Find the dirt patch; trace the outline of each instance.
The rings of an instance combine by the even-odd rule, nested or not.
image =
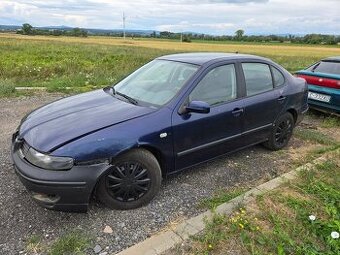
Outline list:
[[[286,151],[288,155],[292,162],[298,162],[304,156],[309,154],[313,151],[317,149],[320,149],[324,147],[323,145],[310,143],[299,140],[300,139],[293,138],[294,141],[297,141],[298,145],[296,146],[290,146],[288,150]],[[281,166],[284,167],[286,166]]]
[[[331,128],[324,128],[318,127],[317,130],[318,130],[322,133],[323,133],[328,136],[334,139],[334,141],[340,142],[340,134],[339,130],[340,126],[336,128],[335,127]]]

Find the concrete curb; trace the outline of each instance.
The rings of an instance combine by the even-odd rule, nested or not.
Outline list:
[[[43,91],[47,90],[47,87],[15,87],[15,90],[21,91],[26,90],[34,90]]]
[[[169,230],[157,234],[120,252],[115,255],[159,255],[188,239],[189,237],[197,234],[204,230],[205,226],[205,221],[211,219],[215,214],[209,210],[185,221]],[[250,202],[255,199],[256,196],[263,194],[276,188],[287,181],[295,179],[298,172],[311,169],[314,166],[327,160],[326,154],[314,160],[310,163],[308,163],[278,177],[260,185],[233,199],[225,203],[220,205],[216,208],[215,213],[230,215],[239,205]]]

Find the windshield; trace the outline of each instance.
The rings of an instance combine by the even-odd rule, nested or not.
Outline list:
[[[145,65],[114,86],[114,88],[117,94],[122,94],[136,100],[159,106],[163,105],[170,101],[197,70],[199,67],[195,65],[185,63],[163,60],[155,60]]]

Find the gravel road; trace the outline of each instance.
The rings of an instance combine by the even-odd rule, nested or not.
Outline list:
[[[252,147],[227,157],[223,157],[219,159],[188,170],[181,174],[171,177],[164,181],[161,191],[157,197],[147,206],[135,210],[125,211],[119,211],[106,209],[96,203],[92,202],[88,213],[79,214],[58,212],[44,209],[36,205],[32,200],[22,184],[18,180],[10,161],[10,145],[11,135],[19,123],[21,118],[28,112],[39,106],[57,99],[60,95],[43,94],[39,96],[23,97],[11,99],[0,99],[0,171],[1,175],[0,182],[0,254],[24,254],[25,241],[33,235],[41,236],[46,244],[51,243],[64,233],[76,229],[80,229],[93,237],[93,244],[87,254],[94,254],[93,248],[98,245],[105,251],[112,253],[116,252],[146,238],[152,234],[184,218],[190,217],[199,213],[203,210],[197,206],[202,199],[212,195],[214,191],[224,187],[241,186],[252,186],[259,182],[263,182],[282,173],[289,156],[282,157],[276,152],[271,152],[259,146]],[[294,139],[288,147],[293,150],[302,147],[301,141]],[[103,232],[105,226],[110,226],[114,232],[109,234]]]

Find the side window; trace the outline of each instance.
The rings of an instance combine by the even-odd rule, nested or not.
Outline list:
[[[247,96],[258,94],[263,92],[268,91],[273,89],[273,82],[269,65],[261,63],[242,63],[242,66],[245,77]]]
[[[189,96],[189,101],[202,101],[206,102],[212,106],[221,103],[229,101],[236,98],[236,89],[237,85],[235,67],[233,63],[228,65],[220,66],[213,69],[200,81],[194,89]]]
[[[272,71],[274,83],[274,87],[277,87],[283,85],[285,81],[285,79],[282,73],[276,68],[272,66]]]

